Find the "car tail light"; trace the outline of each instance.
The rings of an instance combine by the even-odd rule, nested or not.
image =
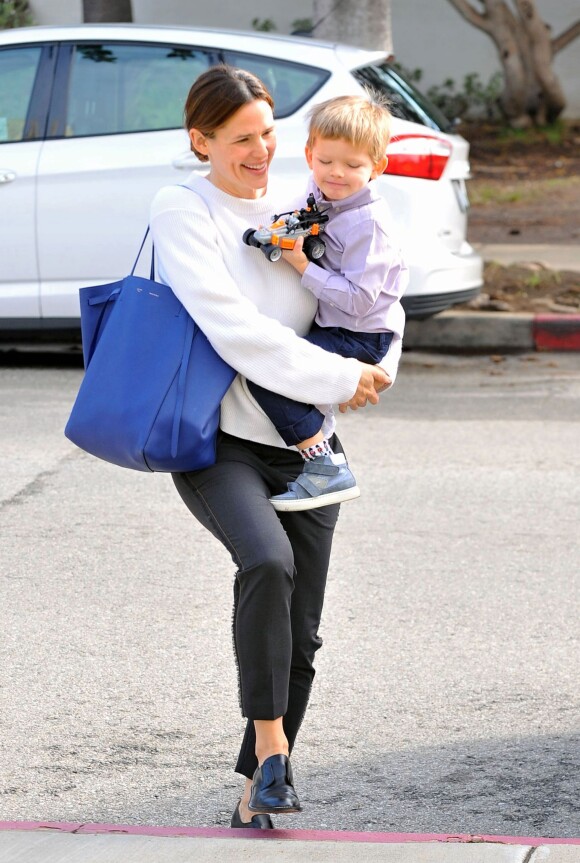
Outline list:
[[[448,141],[434,136],[417,135],[412,134],[396,136],[392,138],[387,149],[388,163],[385,174],[404,176],[433,180],[438,180],[441,176],[450,157],[452,146]]]

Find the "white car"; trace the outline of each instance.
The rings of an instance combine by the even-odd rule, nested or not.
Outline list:
[[[307,173],[304,155],[307,110],[314,104],[337,95],[361,93],[366,84],[389,95],[395,117],[387,172],[376,181],[392,207],[410,270],[410,286],[403,300],[409,317],[426,317],[477,295],[482,285],[482,261],[466,241],[468,157],[468,142],[450,131],[450,124],[398,75],[381,52],[291,37],[220,30],[124,25],[84,25],[5,30],[0,33],[0,331],[71,336],[79,329],[78,289],[84,286],[113,281],[128,273],[146,227],[150,202],[160,185],[182,182],[191,171],[208,171],[191,152],[183,125],[183,107],[190,85],[201,72],[221,61],[251,70],[265,82],[275,99],[278,145],[272,176],[293,190],[305,186]]]

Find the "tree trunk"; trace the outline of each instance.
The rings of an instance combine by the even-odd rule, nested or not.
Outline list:
[[[83,23],[132,23],[133,19],[131,3],[131,0],[83,0]]]
[[[539,16],[532,0],[515,0],[516,5],[530,49],[530,53],[535,80],[538,85],[538,111],[537,120],[542,123],[553,122],[564,109],[566,102],[562,88],[553,68],[553,54],[550,29]]]
[[[512,125],[520,127],[530,126],[531,120],[528,111],[528,76],[529,72],[526,47],[518,38],[518,26],[512,12],[503,0],[484,0],[491,34],[496,46],[504,72],[504,90],[500,97],[500,107],[505,116],[510,118]]]
[[[480,12],[472,6],[470,0],[448,0],[467,21],[487,34],[495,43],[504,74],[504,90],[500,98],[500,106],[509,123],[515,127],[529,126],[533,122],[541,124],[554,121],[561,113],[566,104],[563,91],[553,68],[553,57],[556,51],[560,50],[580,35],[580,22],[576,22],[557,38],[552,40],[550,29],[538,14],[535,0],[513,0],[515,10],[504,0],[477,0],[483,8]]]
[[[369,49],[383,50],[388,55],[392,55],[391,0],[357,0],[356,4],[348,0],[314,0],[314,25],[312,33],[316,38],[336,42],[341,42]]]

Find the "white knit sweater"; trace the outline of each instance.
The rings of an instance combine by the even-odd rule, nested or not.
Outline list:
[[[238,437],[276,446],[286,447],[271,423],[249,393],[246,378],[270,390],[299,401],[317,404],[326,415],[324,430],[329,435],[334,429],[334,415],[330,404],[348,401],[356,390],[360,375],[357,361],[329,353],[299,338],[308,332],[318,306],[315,297],[301,285],[299,276],[287,262],[270,263],[258,249],[245,246],[242,239],[245,229],[270,223],[274,213],[283,209],[283,202],[273,200],[272,192],[259,199],[237,199],[218,189],[204,177],[193,175],[187,181],[188,188],[169,186],[160,190],[152,203],[150,223],[156,256],[158,279],[170,286],[204,333],[219,355],[239,373],[222,402],[220,426],[224,431]],[[393,344],[383,365],[394,380],[400,352],[400,344]]]

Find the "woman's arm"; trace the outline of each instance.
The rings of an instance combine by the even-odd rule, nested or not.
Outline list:
[[[374,366],[366,366],[366,372],[361,375],[357,390],[353,397],[339,406],[341,412],[345,413],[349,408],[353,410],[363,407],[368,403],[377,404],[380,398],[374,398],[372,390],[375,389],[375,395],[391,387],[396,379],[397,371],[402,351],[402,338],[395,333],[391,342],[389,350],[383,359]],[[379,377],[381,371],[385,374],[386,378]]]
[[[222,358],[242,374],[264,387],[297,400],[321,404],[348,401],[356,392],[361,376],[361,364],[355,360],[338,357],[299,338],[293,330],[273,318],[260,313],[254,303],[244,296],[225,265],[218,232],[201,197],[188,189],[161,190],[152,207],[151,228],[161,278],[168,283]],[[242,277],[251,278],[251,249],[248,254],[248,270]],[[268,267],[267,262],[259,257],[257,267]]]
[[[396,379],[398,368],[402,353],[402,334],[395,333],[391,342],[387,353],[378,364],[387,374],[390,380],[389,386],[392,386]]]

